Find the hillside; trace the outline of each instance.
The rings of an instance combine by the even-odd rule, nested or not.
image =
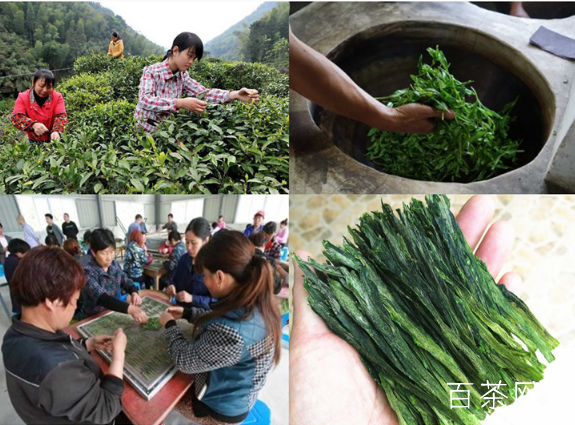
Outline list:
[[[234,25],[221,34],[206,43],[205,50],[208,51],[210,56],[222,58],[230,60],[243,60],[238,37],[233,33],[236,31],[243,31],[245,27],[249,27],[253,23],[259,20],[278,4],[277,2],[265,2],[258,7],[255,11]]]
[[[111,32],[116,31],[124,41],[126,54],[146,56],[153,54],[163,54],[163,49],[129,27],[123,19],[97,3],[79,2],[0,2],[0,97],[12,97],[30,85],[30,74],[17,78],[5,77],[33,73],[40,67],[46,67],[50,69],[63,69],[72,67],[76,58],[93,52],[98,53],[107,52]],[[57,78],[66,74],[56,73]]]

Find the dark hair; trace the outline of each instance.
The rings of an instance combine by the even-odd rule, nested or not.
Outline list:
[[[286,226],[288,225],[288,220],[286,217],[286,219],[281,221],[280,224],[282,224]]]
[[[59,298],[66,307],[75,291],[82,290],[85,284],[85,277],[83,269],[70,255],[61,249],[42,246],[33,249],[21,259],[10,284],[13,296],[20,305],[30,307],[36,306],[47,299],[53,301]]]
[[[112,32],[112,33],[111,35],[119,39],[120,39],[120,37],[117,32]]]
[[[10,240],[8,244],[7,250],[9,251],[12,256],[18,253],[24,254],[30,250],[31,249],[29,244],[23,240],[21,239],[15,238],[11,240]]]
[[[56,83],[54,74],[50,70],[46,69],[39,69],[34,75],[33,80],[33,84],[35,84],[38,80],[43,79],[45,79],[45,83],[50,86],[54,87]]]
[[[263,228],[263,232],[267,233],[269,235],[273,235],[277,230],[277,225],[275,222],[271,221],[267,223],[266,223]]]
[[[84,232],[83,237],[83,242],[86,243],[90,244],[90,242],[92,231],[90,230],[88,230]]]
[[[69,216],[69,214],[67,213],[62,214],[65,215]]]
[[[221,215],[217,218],[225,218],[223,217],[225,216]]]
[[[180,52],[182,52],[187,49],[191,47],[195,47],[195,54],[198,61],[202,59],[203,53],[203,43],[199,37],[195,34],[190,32],[182,32],[173,40],[172,46],[167,52],[162,61],[169,57],[173,56],[173,48],[177,46]]]
[[[92,231],[90,238],[90,246],[91,250],[95,253],[102,250],[106,249],[110,247],[116,248],[116,244],[113,232],[108,229],[104,228],[99,228]]]
[[[192,231],[198,238],[205,240],[211,236],[211,228],[209,223],[206,219],[201,217],[197,217],[190,221],[190,222],[186,228],[185,233]]]
[[[181,234],[176,230],[174,230],[169,233],[168,238],[170,240],[174,240],[179,241],[182,239]]]
[[[45,239],[45,244],[48,246],[53,247],[51,246],[60,247],[59,241],[55,235],[49,234],[51,235],[47,235]]]
[[[138,230],[133,230],[130,235],[129,240],[129,242],[135,241],[137,244],[137,245],[142,246],[144,243],[144,236],[142,232]]]
[[[45,217],[47,217],[53,220],[53,215],[49,213],[47,213],[46,212]]]
[[[79,245],[77,240],[73,239],[68,239],[63,242],[63,249],[68,253],[73,256],[80,254],[82,251]]]
[[[264,246],[268,241],[269,240],[269,236],[264,232],[255,232],[257,233],[253,233],[249,236],[249,240],[253,243],[254,246],[259,248],[260,247]]]
[[[264,257],[256,255],[255,247],[243,233],[236,231],[227,231],[215,237],[202,247],[195,259],[194,267],[200,274],[204,268],[213,273],[219,270],[232,276],[239,287],[223,300],[210,312],[196,320],[194,324],[198,330],[201,324],[216,317],[222,317],[232,311],[240,308],[245,309],[245,314],[237,319],[241,320],[247,318],[257,309],[261,312],[268,332],[271,339],[269,349],[274,348],[274,360],[277,365],[280,355],[281,322],[280,313],[273,294],[274,286],[273,270]]]
[[[169,217],[173,218],[173,214],[171,213],[169,213],[168,216]]]
[[[138,214],[135,216],[135,220],[141,219],[142,217],[142,215]]]
[[[213,230],[214,229],[218,227],[218,223],[217,222],[213,222],[211,226]]]

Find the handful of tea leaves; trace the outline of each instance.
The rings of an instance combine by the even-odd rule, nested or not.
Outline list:
[[[473,81],[459,82],[449,71],[449,65],[444,55],[438,47],[426,49],[432,58],[431,65],[424,64],[421,56],[418,65],[419,74],[411,76],[413,83],[408,89],[399,90],[387,97],[377,98],[389,107],[396,107],[411,103],[424,103],[443,111],[454,110],[456,119],[450,121],[436,120],[436,129],[428,135],[391,133],[372,128],[367,135],[372,142],[365,155],[387,173],[409,178],[428,181],[454,181],[469,182],[487,179],[495,176],[515,163],[520,141],[512,140],[508,136],[509,127],[514,119],[508,114],[515,105],[516,100],[506,105],[500,113],[496,113],[483,105],[478,98],[476,91],[468,85]]]
[[[396,216],[389,205],[382,205],[384,210],[362,215],[358,229],[349,229],[353,242],[344,238],[343,248],[324,241],[327,264],[295,258],[304,273],[304,284],[310,295],[308,300],[313,310],[322,317],[329,329],[356,349],[371,376],[384,390],[402,425],[476,425],[490,413],[491,401],[480,398],[489,390],[481,384],[502,382],[499,390],[502,404],[511,404],[517,399],[516,384],[542,380],[545,367],[535,355],[538,349],[549,363],[555,359],[551,352],[559,344],[536,319],[522,300],[494,281],[483,262],[475,257],[449,208],[449,199],[442,194],[426,197],[427,205],[415,199]],[[451,390],[464,390],[453,397],[460,398],[469,390],[469,400],[451,400]]]
[[[161,324],[159,318],[160,317],[152,317],[154,318],[149,318],[147,323],[142,325],[142,329],[145,330],[157,330],[161,329]]]

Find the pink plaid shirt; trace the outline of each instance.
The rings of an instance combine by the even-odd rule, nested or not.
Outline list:
[[[176,103],[184,91],[189,96],[196,96],[207,91],[204,101],[215,103],[230,103],[229,91],[217,89],[208,89],[191,78],[187,72],[178,71],[174,74],[171,70],[167,60],[151,65],[144,68],[139,88],[139,98],[134,115],[138,125],[148,132],[156,131],[156,125],[168,117],[171,112],[177,112]]]

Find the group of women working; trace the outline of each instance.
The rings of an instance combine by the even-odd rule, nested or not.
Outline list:
[[[162,61],[144,68],[139,88],[139,97],[134,115],[138,126],[149,132],[154,132],[159,124],[172,113],[183,109],[196,113],[201,113],[205,110],[207,103],[228,103],[235,100],[258,103],[259,99],[258,90],[244,88],[237,90],[208,89],[190,77],[187,71],[196,60],[200,60],[203,55],[203,43],[197,35],[189,32],[183,32],[176,37],[166,55]],[[50,70],[40,69],[34,75],[31,88],[20,94],[16,101],[11,120],[14,126],[27,133],[30,142],[44,142],[59,139],[66,127],[68,119],[62,94],[54,90],[55,76]],[[123,58],[124,45],[118,34],[113,32],[108,55],[118,58]],[[181,98],[184,93],[189,97]]]
[[[143,324],[149,320],[139,306],[142,302],[138,288],[114,260],[116,249],[114,236],[109,229],[95,229],[90,236],[90,260],[83,269],[73,257],[60,248],[40,247],[32,249],[22,257],[12,279],[11,287],[14,298],[21,305],[22,313],[14,318],[12,327],[7,331],[2,347],[8,391],[16,411],[26,423],[122,423],[126,418],[120,417],[123,388],[122,374],[127,336],[119,329],[114,334],[77,341],[61,330],[68,326],[77,309],[89,317],[107,309],[131,315],[136,322]],[[167,308],[160,318],[173,362],[183,373],[195,374],[193,387],[182,409],[192,422],[198,424],[233,424],[242,422],[253,405],[269,371],[279,360],[280,314],[273,296],[273,270],[264,257],[257,254],[255,246],[241,232],[224,230],[211,237],[209,223],[201,217],[191,221],[185,231],[187,254],[181,255],[166,291],[177,298],[178,305]],[[105,376],[88,353],[94,349],[113,350],[113,356],[109,372]],[[175,322],[182,317],[195,324],[195,333],[192,341],[185,339]],[[126,302],[119,300],[118,295],[123,289],[128,295]],[[176,242],[173,231],[171,237]]]

